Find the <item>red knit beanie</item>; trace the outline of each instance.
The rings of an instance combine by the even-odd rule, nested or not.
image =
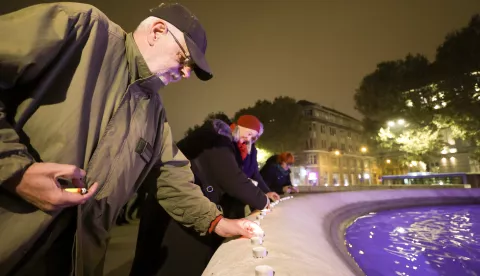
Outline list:
[[[261,122],[260,122],[258,118],[252,115],[243,115],[239,117],[237,121],[237,125],[250,129],[257,131],[259,134],[260,136],[263,132],[263,126]]]

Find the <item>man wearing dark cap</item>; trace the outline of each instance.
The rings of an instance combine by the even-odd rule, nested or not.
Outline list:
[[[158,90],[170,83],[189,77],[192,69],[201,80],[209,80],[213,76],[205,59],[206,43],[205,32],[195,16],[179,4],[163,4],[150,11],[134,33],[127,34],[100,11],[89,5],[73,3],[53,3],[33,6],[0,17],[0,146],[0,275],[102,275],[104,260],[109,238],[109,232],[121,208],[147,177],[155,181],[154,190],[156,199],[172,218],[201,235],[217,234],[224,237],[239,235],[251,236],[258,226],[245,220],[230,220],[223,217],[217,206],[204,197],[198,186],[194,184],[189,162],[173,143],[171,131]],[[88,188],[86,195],[79,189],[67,190],[68,186]]]

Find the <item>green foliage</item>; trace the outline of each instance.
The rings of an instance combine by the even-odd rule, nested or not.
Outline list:
[[[442,147],[440,129],[449,129],[454,137],[466,140],[477,146],[480,145],[480,107],[480,35],[480,15],[474,15],[466,27],[447,35],[443,43],[438,47],[435,61],[431,63],[422,55],[407,55],[404,59],[379,63],[375,71],[364,77],[355,95],[356,109],[365,115],[364,123],[367,136],[371,138],[382,150],[401,151],[413,157],[425,156],[438,154],[438,149]],[[393,131],[385,124],[390,120],[396,120],[401,118],[410,123],[408,127]]]

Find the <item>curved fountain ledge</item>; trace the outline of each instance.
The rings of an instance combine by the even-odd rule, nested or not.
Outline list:
[[[388,190],[332,193],[324,194],[303,194],[297,195],[292,199],[281,202],[261,222],[261,226],[265,232],[264,246],[268,249],[268,257],[261,259],[255,259],[252,255],[252,246],[249,239],[236,239],[225,242],[216,252],[202,275],[226,275],[230,276],[243,275],[255,275],[255,266],[260,265],[268,265],[274,268],[275,276],[290,275],[298,276],[305,275],[339,276],[344,275],[365,275],[349,255],[344,244],[344,235],[346,227],[357,217],[370,212],[414,206],[480,203],[480,189],[431,189],[417,190]],[[253,215],[249,219],[256,219]]]

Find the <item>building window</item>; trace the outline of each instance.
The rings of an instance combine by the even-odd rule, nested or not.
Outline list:
[[[313,116],[313,110],[306,110],[305,113],[306,116]]]
[[[345,151],[345,144],[341,144],[341,150],[344,151]]]
[[[336,134],[336,129],[332,127],[330,127],[330,135],[335,136]]]
[[[327,148],[327,144],[326,140],[321,140],[321,146],[324,150],[325,149]]]
[[[308,157],[308,164],[311,165],[316,165],[317,163],[317,155],[315,154],[309,154]]]
[[[351,139],[352,137],[351,133],[349,130],[347,133],[347,137]]]
[[[326,132],[326,128],[325,125],[321,125],[320,127],[321,129],[321,133],[325,133]]]

